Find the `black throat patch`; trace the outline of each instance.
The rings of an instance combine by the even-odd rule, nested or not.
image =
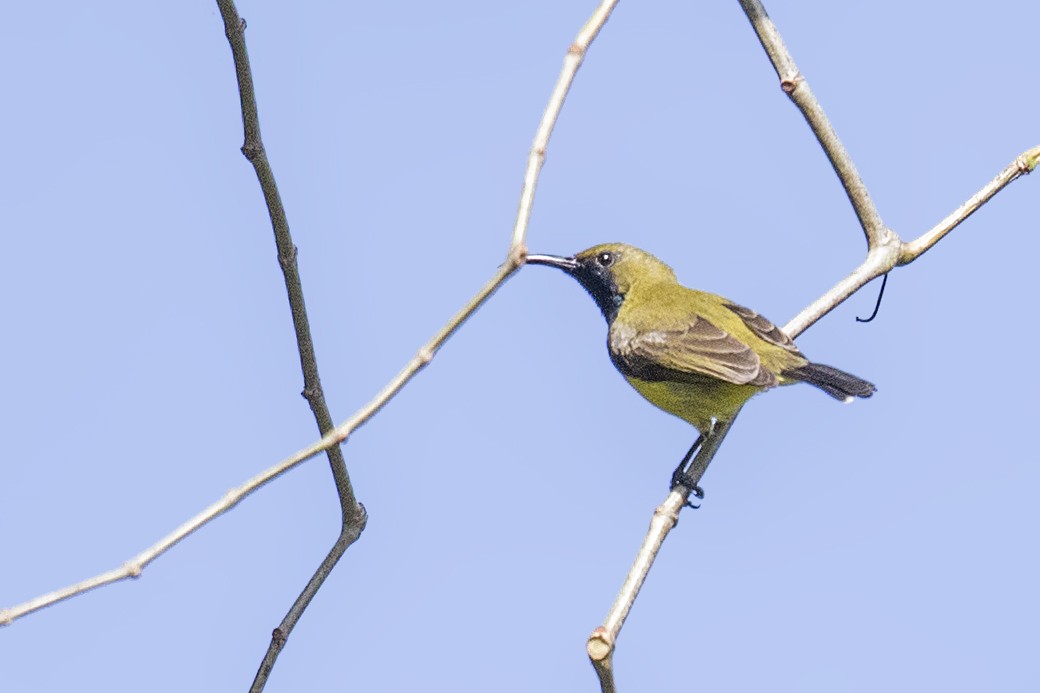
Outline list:
[[[592,261],[582,262],[577,269],[573,271],[572,275],[588,292],[602,312],[608,324],[613,322],[624,299],[623,295],[619,292],[616,284],[609,270]]]

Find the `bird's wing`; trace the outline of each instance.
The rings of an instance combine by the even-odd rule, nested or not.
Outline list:
[[[750,309],[740,305],[726,302],[726,307],[741,318],[745,325],[757,336],[769,343],[782,348],[794,354],[801,356],[800,352],[789,336],[769,320]]]
[[[618,368],[627,376],[649,381],[699,382],[708,377],[739,385],[745,384],[769,388],[778,384],[777,376],[763,366],[757,354],[748,346],[702,317],[697,317],[683,329],[641,331],[616,325],[612,327],[609,339],[610,352]]]

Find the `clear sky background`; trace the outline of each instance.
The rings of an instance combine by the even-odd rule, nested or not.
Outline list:
[[[247,478],[314,439],[281,275],[259,186],[245,158],[233,64],[214,2],[8,3],[0,27],[3,240],[2,463],[0,470],[0,604],[7,606],[118,565]],[[621,690],[794,691],[1029,691],[1040,681],[1040,591],[1036,374],[1040,179],[1019,180],[923,258],[893,274],[877,321],[865,326],[878,286],[863,291],[799,338],[806,354],[876,382],[877,396],[845,407],[807,386],[774,391],[750,403],[703,480],[704,508],[682,514],[621,636],[616,663]],[[648,405],[616,374],[605,353],[603,318],[579,287],[561,273],[533,266],[514,276],[397,399],[346,444],[346,460],[371,522],[306,613],[279,660],[268,691],[597,691],[583,644],[612,601],[693,429]],[[566,49],[595,2],[541,0],[518,3],[242,3],[265,138],[295,237],[325,391],[337,422],[363,405],[492,274],[506,252],[528,147]],[[788,101],[736,2],[622,3],[587,57],[551,144],[529,234],[531,251],[569,254],[600,241],[629,241],[665,258],[687,284],[726,295],[783,324],[861,261],[865,243],[843,192],[800,115]],[[878,3],[776,2],[766,6],[853,156],[886,222],[907,239],[927,230],[1040,138],[1036,40],[1040,3],[1028,1]],[[151,565],[140,579],[83,595],[0,629],[0,687],[5,691],[245,691],[280,619],[337,534],[339,512],[326,461],[319,457],[273,483]]]

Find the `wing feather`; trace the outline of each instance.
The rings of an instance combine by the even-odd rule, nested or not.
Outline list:
[[[615,324],[610,331],[609,340],[610,353],[618,367],[625,375],[648,381],[697,382],[712,378],[739,385],[770,387],[779,384],[776,375],[763,367],[757,354],[748,346],[699,315],[687,326],[681,329],[640,331]]]
[[[801,355],[791,338],[773,323],[753,310],[737,304],[725,303],[726,307],[741,318],[745,325],[757,336],[765,341],[795,354]]]

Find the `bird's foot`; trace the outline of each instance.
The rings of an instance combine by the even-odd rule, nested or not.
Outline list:
[[[677,486],[681,486],[689,490],[690,494],[698,499],[703,499],[705,494],[703,489],[697,484],[695,480],[683,471],[680,466],[672,475],[670,488],[674,491]],[[702,507],[687,500],[684,504],[684,507],[689,507],[695,509]]]

